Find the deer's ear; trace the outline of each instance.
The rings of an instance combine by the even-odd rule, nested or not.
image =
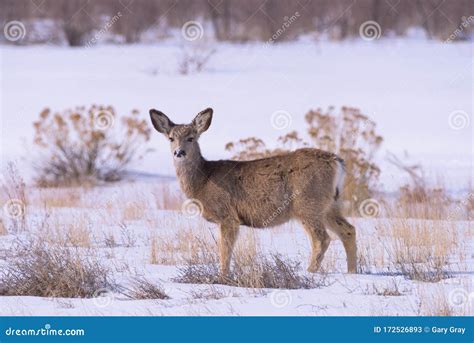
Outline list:
[[[170,131],[175,124],[163,113],[154,109],[149,110],[151,120],[154,127],[157,131],[166,135],[169,134]]]
[[[193,119],[192,123],[195,127],[198,133],[200,134],[204,132],[208,129],[211,124],[212,120],[213,111],[210,107],[198,113],[197,116]]]

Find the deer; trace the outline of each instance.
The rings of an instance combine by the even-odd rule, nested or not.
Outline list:
[[[253,228],[268,228],[283,224],[291,220],[299,221],[309,237],[311,251],[308,272],[315,273],[320,267],[331,240],[327,230],[332,231],[342,242],[346,253],[348,273],[356,273],[357,266],[356,235],[355,227],[349,223],[342,214],[341,198],[345,173],[344,161],[336,154],[314,148],[304,148],[274,156],[247,161],[227,160],[207,160],[202,156],[199,143],[200,136],[209,129],[213,115],[213,108],[207,108],[197,114],[190,124],[175,124],[163,113],[155,109],[149,111],[153,127],[169,140],[174,166],[181,191],[190,199],[200,204],[200,214],[205,220],[218,225],[220,233],[218,242],[221,277],[229,276],[232,253],[237,239],[240,226],[244,225]]]

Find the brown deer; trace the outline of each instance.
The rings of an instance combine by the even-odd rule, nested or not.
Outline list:
[[[326,229],[332,230],[342,241],[346,252],[348,273],[356,273],[356,245],[355,228],[341,215],[340,200],[344,175],[344,161],[333,153],[315,149],[307,148],[276,156],[249,161],[220,160],[216,161],[208,161],[202,157],[198,141],[200,135],[210,127],[213,111],[210,107],[197,114],[190,124],[175,124],[163,113],[154,109],[150,110],[151,121],[156,130],[166,136],[170,143],[177,175],[181,189],[188,198],[195,199],[202,207],[202,216],[207,220],[220,225],[220,239],[219,243],[221,272],[224,277],[229,274],[232,251],[241,225],[257,228],[270,227],[287,222],[291,219],[299,220],[309,236],[312,250],[308,272],[317,272],[331,240]]]

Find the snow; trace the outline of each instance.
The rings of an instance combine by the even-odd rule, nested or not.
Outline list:
[[[432,177],[442,174],[449,188],[462,190],[472,177],[472,124],[456,131],[449,125],[449,115],[454,111],[462,111],[472,123],[472,53],[471,42],[445,43],[415,39],[392,39],[375,41],[317,42],[304,41],[271,45],[253,44],[216,44],[216,52],[205,71],[188,75],[179,75],[177,63],[181,53],[180,44],[169,40],[156,45],[99,46],[90,48],[69,48],[50,46],[0,47],[2,68],[1,92],[2,96],[1,118],[2,163],[25,155],[31,157],[31,149],[32,122],[46,106],[56,110],[90,104],[111,104],[124,114],[137,107],[146,119],[150,108],[160,109],[178,123],[189,122],[198,111],[210,106],[214,108],[214,118],[211,128],[201,139],[202,152],[209,158],[230,158],[224,147],[227,142],[250,136],[259,136],[273,146],[278,136],[295,129],[304,132],[304,114],[311,108],[346,105],[359,108],[376,121],[378,129],[386,141],[378,157],[383,167],[382,184],[388,189],[396,189],[402,180],[384,161],[386,151],[401,153],[407,150],[415,161],[422,161]],[[156,132],[149,145],[157,150],[135,166],[137,170],[169,175],[174,173],[166,141]],[[291,115],[291,124],[283,130],[274,129],[271,122],[272,113],[283,110]]]
[[[179,240],[187,240],[186,232],[212,240],[218,237],[218,228],[198,217],[189,217],[179,211],[157,209],[153,195],[156,190],[146,183],[139,183],[89,190],[82,195],[82,204],[74,207],[45,207],[41,197],[52,190],[32,190],[30,194],[31,204],[28,208],[28,232],[0,236],[0,250],[5,252],[17,240],[39,231],[47,217],[54,230],[64,231],[70,223],[85,223],[91,237],[91,246],[83,249],[83,253],[98,256],[103,264],[110,267],[118,284],[126,287],[136,275],[143,276],[150,281],[161,285],[170,299],[162,300],[132,300],[113,289],[102,297],[86,299],[29,297],[19,296],[0,297],[0,315],[40,315],[44,316],[103,315],[255,315],[283,316],[288,315],[336,315],[340,316],[419,315],[448,301],[454,314],[473,314],[472,303],[468,300],[457,306],[452,300],[457,291],[467,296],[473,291],[472,266],[474,261],[472,235],[472,223],[464,221],[446,222],[446,229],[442,229],[446,237],[457,237],[456,249],[449,256],[451,274],[449,278],[433,283],[411,280],[393,269],[386,269],[388,260],[393,260],[385,250],[391,245],[391,233],[383,227],[397,227],[397,218],[348,218],[356,226],[359,249],[371,260],[363,274],[346,274],[346,261],[342,243],[333,236],[323,264],[327,274],[324,284],[312,289],[253,289],[214,284],[183,284],[173,279],[179,275],[181,263],[151,264],[152,237],[179,244]],[[275,228],[258,230],[242,227],[237,244],[245,244],[250,237],[254,237],[259,251],[264,254],[277,253],[286,258],[301,262],[300,274],[305,275],[310,253],[308,240],[300,224],[291,222]],[[143,207],[135,219],[124,217],[124,206],[136,202]],[[409,225],[430,227],[430,220],[408,220]],[[109,247],[105,242],[105,236],[114,235],[117,244]],[[398,289],[399,295],[383,295],[384,290]],[[176,247],[175,255],[182,256],[184,252]],[[443,223],[436,223],[436,229],[442,228]],[[113,207],[107,207],[107,202],[113,202]],[[54,235],[48,235],[48,239],[54,240]],[[8,227],[10,222],[6,219],[4,223]],[[167,256],[164,250],[160,256]],[[321,278],[325,274],[315,274]]]

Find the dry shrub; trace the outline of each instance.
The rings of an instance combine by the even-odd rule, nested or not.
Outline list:
[[[26,189],[26,185],[17,167],[13,162],[9,162],[6,167],[5,173],[0,181],[0,189],[2,190],[0,199],[3,205],[3,209],[9,219],[8,222],[10,225],[10,230],[13,232],[25,231],[26,227],[26,220],[28,200]]]
[[[161,285],[153,283],[141,275],[140,277],[135,277],[132,281],[131,287],[129,288],[122,287],[122,294],[123,294],[130,299],[136,300],[155,299],[169,299],[169,297],[164,291]]]
[[[203,39],[198,39],[194,41],[187,41],[181,45],[180,53],[178,57],[178,70],[180,74],[185,75],[193,73],[198,73],[204,70],[209,62],[212,56],[215,54],[216,50],[211,44]]]
[[[136,246],[137,239],[135,234],[127,225],[123,223],[119,223],[121,236],[121,245],[128,248]]]
[[[179,268],[179,274],[174,280],[175,282],[199,284],[211,284],[222,283],[230,286],[252,288],[303,289],[307,289],[327,286],[327,274],[325,273],[310,276],[301,274],[300,262],[286,259],[277,254],[273,254],[268,257],[262,254],[259,254],[245,264],[236,260],[230,275],[226,278],[222,278],[219,272],[219,263],[198,264],[190,260],[183,266]]]
[[[300,262],[284,258],[277,254],[265,255],[259,252],[260,248],[253,231],[243,231],[235,246],[233,257],[233,267],[230,276],[225,279],[220,276],[219,266],[218,245],[216,240],[203,237],[192,237],[186,239],[193,242],[182,256],[180,262],[184,264],[178,268],[179,274],[173,281],[184,283],[211,284],[221,283],[237,287],[258,288],[285,288],[292,289],[321,287],[327,285],[327,274],[323,272],[319,276],[313,275],[309,276],[301,274]]]
[[[451,204],[453,203],[453,199],[448,195],[445,187],[440,184],[435,186],[430,185],[426,178],[423,168],[418,164],[408,164],[402,161],[393,154],[389,154],[387,159],[393,165],[409,177],[409,182],[400,187],[397,202],[397,206],[402,208],[405,218],[417,218],[438,220],[445,219],[450,219]]]
[[[96,292],[102,289],[113,289],[116,285],[111,279],[110,271],[99,262],[96,258],[83,256],[76,250],[59,245],[52,245],[37,239],[24,242],[19,242],[12,250],[16,255],[0,273],[0,295],[15,296],[30,296],[76,298],[85,298],[94,297]]]
[[[147,122],[140,118],[138,111],[134,110],[130,115],[119,118],[114,108],[110,106],[98,106],[94,105],[89,108],[79,107],[62,111],[53,114],[49,108],[42,111],[38,121],[34,122],[35,133],[34,142],[38,148],[41,156],[38,162],[36,180],[40,186],[61,186],[88,183],[94,184],[98,181],[116,181],[123,177],[124,169],[135,160],[141,157],[147,152],[142,149],[142,144],[149,140],[150,132]]]
[[[373,193],[381,171],[374,161],[374,156],[380,147],[383,140],[381,136],[376,133],[376,124],[366,116],[361,113],[359,109],[343,106],[337,114],[331,106],[326,112],[320,109],[310,111],[304,116],[308,126],[307,133],[309,140],[303,140],[295,130],[277,139],[281,147],[271,150],[266,148],[266,144],[260,139],[254,137],[243,139],[237,142],[229,142],[225,148],[232,153],[234,159],[243,160],[248,160],[281,154],[292,150],[298,147],[309,146],[336,153],[345,160],[346,168],[346,178],[344,194],[346,200],[362,201],[370,197]]]
[[[400,283],[394,278],[387,284],[378,284],[374,283],[370,285],[367,285],[366,289],[364,293],[368,295],[389,296],[402,296],[403,294],[400,290]]]

